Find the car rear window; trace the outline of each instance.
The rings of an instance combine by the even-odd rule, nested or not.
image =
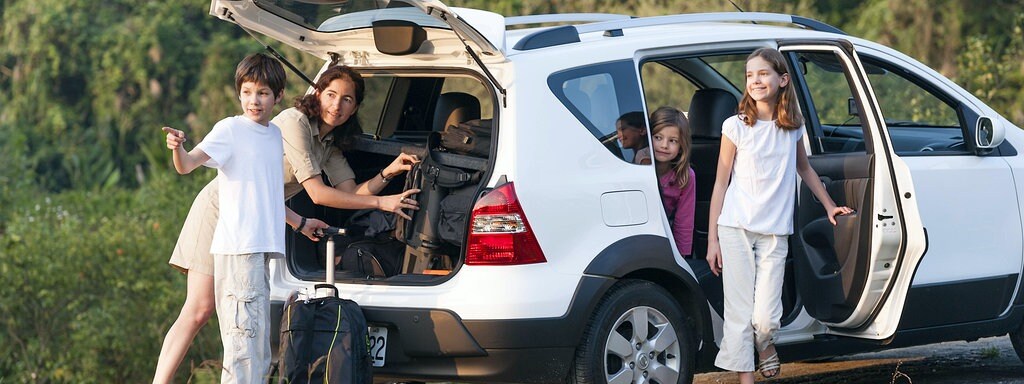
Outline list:
[[[624,160],[633,157],[629,150],[623,150],[616,137],[616,120],[624,114],[638,111],[643,113],[642,97],[633,60],[622,60],[585,66],[555,73],[548,78],[548,85],[552,92],[571,113],[583,124],[586,129],[614,155]]]

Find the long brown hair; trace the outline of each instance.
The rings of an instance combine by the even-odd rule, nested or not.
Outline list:
[[[357,109],[341,126],[335,128],[329,135],[334,135],[334,144],[343,150],[349,148],[357,136],[363,132],[358,117],[358,107],[363,100],[365,91],[365,82],[361,75],[350,67],[343,65],[337,65],[329,68],[321,74],[314,86],[315,92],[304,95],[295,99],[295,108],[304,114],[310,119],[322,124],[321,115],[321,108],[318,94],[328,87],[336,79],[347,79],[354,84]]]
[[[800,128],[803,123],[796,97],[791,74],[789,84],[780,88],[773,118],[780,129],[793,130]],[[747,57],[746,61],[748,62],[756,57],[760,57],[771,65],[772,69],[776,71],[780,76],[790,74],[790,70],[782,53],[773,48],[765,47],[756,50]],[[756,102],[749,95],[745,85],[743,96],[738,106],[740,117],[747,126],[753,126],[757,118]]]
[[[671,162],[671,170],[674,174],[674,180],[676,185],[680,188],[686,187],[690,181],[691,134],[691,130],[688,121],[683,112],[675,108],[666,106],[662,106],[655,110],[651,115],[650,120],[652,128],[651,133],[652,137],[668,127],[678,127],[680,135],[680,145],[679,154]]]

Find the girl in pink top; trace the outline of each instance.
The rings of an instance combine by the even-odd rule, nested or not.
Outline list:
[[[684,113],[673,107],[660,107],[651,114],[651,120],[655,167],[658,178],[663,205],[670,223],[674,240],[680,254],[686,257],[692,253],[695,201],[695,174],[689,164],[691,136],[689,125]]]

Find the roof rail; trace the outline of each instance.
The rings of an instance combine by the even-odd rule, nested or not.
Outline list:
[[[630,15],[601,13],[567,13],[563,14],[545,14],[505,17],[505,26],[511,26],[546,23],[591,23],[630,19]]]
[[[847,35],[841,30],[828,24],[815,20],[803,17],[785,14],[753,12],[719,12],[715,13],[700,13],[659,16],[607,21],[575,26],[580,34],[601,31],[671,24],[713,22],[771,22],[797,25],[812,30]]]

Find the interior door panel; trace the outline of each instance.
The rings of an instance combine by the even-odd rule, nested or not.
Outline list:
[[[808,159],[837,205],[845,205],[855,210],[854,214],[837,217],[837,225],[833,226],[829,221],[822,205],[811,193],[806,184],[801,183],[795,225],[796,245],[793,249],[795,279],[803,306],[812,317],[829,322],[839,322],[849,318],[855,309],[862,295],[870,259],[870,239],[872,220],[867,213],[872,212],[871,200],[873,156],[861,153],[835,155],[813,156]]]

